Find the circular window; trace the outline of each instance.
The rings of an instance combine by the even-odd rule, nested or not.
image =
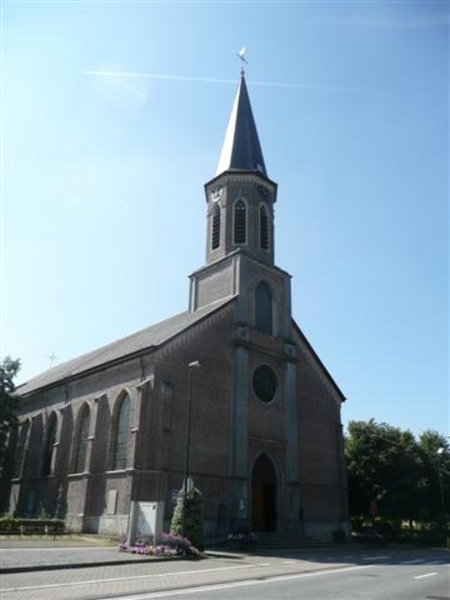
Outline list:
[[[275,373],[268,365],[262,365],[255,370],[253,376],[253,388],[255,393],[260,400],[267,403],[273,400],[276,392],[278,381]]]

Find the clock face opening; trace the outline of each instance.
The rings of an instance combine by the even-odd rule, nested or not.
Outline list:
[[[265,186],[263,185],[259,185],[258,187],[258,191],[261,198],[265,200],[269,198],[270,194],[270,190]]]
[[[221,195],[222,195],[223,189],[222,187],[218,187],[213,189],[212,189],[210,193],[210,197],[211,201],[216,202],[220,199]]]

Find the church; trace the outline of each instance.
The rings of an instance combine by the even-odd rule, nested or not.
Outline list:
[[[277,199],[277,184],[269,178],[250,102],[245,76],[242,70],[215,175],[204,186],[206,201],[206,263],[191,274],[187,310],[117,341],[49,369],[17,388],[22,401],[18,431],[11,437],[9,471],[2,484],[3,510],[22,516],[63,516],[71,530],[118,536],[128,531],[133,502],[154,502],[162,506],[164,530],[168,531],[176,497],[184,481],[193,481],[203,498],[205,540],[225,538],[235,520],[247,520],[255,532],[293,532],[330,540],[333,531],[348,524],[347,490],[341,417],[344,396],[294,320],[291,309],[291,276],[274,262],[274,206]]]

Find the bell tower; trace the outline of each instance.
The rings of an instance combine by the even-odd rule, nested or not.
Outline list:
[[[272,335],[289,335],[291,314],[290,297],[290,275],[275,266],[274,206],[277,196],[277,185],[268,176],[248,93],[244,72],[242,69],[215,176],[205,186],[207,209],[206,228],[206,265],[191,275],[190,299],[189,308],[191,312],[215,301],[234,296],[240,296],[242,309],[240,318],[256,326],[260,320],[254,297],[262,297],[261,304],[270,305],[270,317],[271,327],[266,326],[266,331]],[[249,286],[249,274],[254,273],[255,281]],[[250,294],[244,308],[242,300]]]
[[[230,404],[230,513],[233,518],[252,518],[255,527],[273,531],[277,526],[277,514],[282,514],[290,521],[295,521],[298,515],[298,425],[296,392],[297,370],[296,345],[294,341],[291,308],[291,276],[275,265],[274,222],[274,207],[277,196],[277,185],[268,176],[250,103],[244,72],[242,70],[215,176],[205,186],[207,209],[206,264],[190,276],[190,312],[226,299],[233,300],[230,347],[231,379],[228,400]],[[286,498],[279,490],[289,489]],[[289,506],[284,503],[288,496]]]
[[[206,262],[210,264],[238,250],[270,264],[274,263],[274,204],[276,200],[277,186],[268,177],[248,94],[244,72],[241,70],[241,77],[234,102],[215,176],[205,187],[207,206]]]

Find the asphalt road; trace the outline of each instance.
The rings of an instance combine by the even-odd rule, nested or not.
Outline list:
[[[311,551],[220,557],[197,561],[153,562],[132,562],[110,566],[93,566],[70,569],[64,568],[0,574],[0,600],[101,600],[151,600],[157,598],[195,598],[201,600],[255,599],[278,600],[291,599],[313,600],[450,600],[449,555],[446,551],[390,548],[362,549],[341,547]]]
[[[338,569],[299,574],[283,575],[259,579],[252,579],[240,582],[219,584],[169,592],[142,594],[138,596],[120,596],[121,600],[150,600],[158,598],[192,598],[210,600],[229,600],[238,598],[244,600],[369,600],[450,600],[448,567],[433,565],[432,569],[416,568],[401,566],[368,566],[345,567]]]

